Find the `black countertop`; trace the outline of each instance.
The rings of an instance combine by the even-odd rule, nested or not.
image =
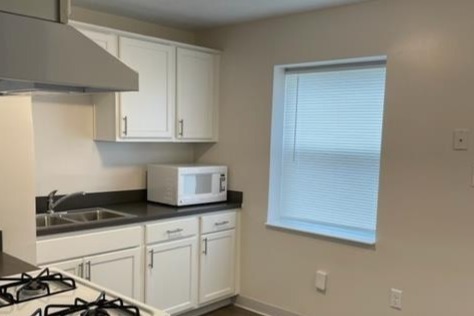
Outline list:
[[[32,265],[14,257],[4,253],[0,251],[0,277],[10,276],[16,274],[37,270],[39,268]]]
[[[156,220],[201,214],[220,211],[241,208],[242,202],[242,195],[240,192],[235,195],[229,195],[230,199],[226,202],[209,204],[184,207],[175,207],[143,201],[139,201],[124,203],[117,203],[98,205],[94,205],[132,215],[133,217],[122,218],[118,219],[67,225],[50,227],[37,230],[37,236],[43,236],[62,233],[73,232],[84,230],[117,226]]]

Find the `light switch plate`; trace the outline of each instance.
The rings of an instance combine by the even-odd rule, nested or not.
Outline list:
[[[400,310],[402,309],[402,297],[403,291],[400,291],[402,290],[392,288],[390,294],[390,307],[395,309]]]
[[[315,285],[318,291],[324,292],[326,291],[327,281],[327,273],[319,270],[319,271],[316,272],[316,276]]]

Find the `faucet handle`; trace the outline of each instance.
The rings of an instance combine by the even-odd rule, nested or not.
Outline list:
[[[49,198],[54,198],[54,197],[58,191],[59,190],[55,190],[51,191],[48,195]]]
[[[59,191],[57,190],[52,190],[48,195],[48,208],[47,212],[53,212],[54,204],[54,200],[55,194]]]

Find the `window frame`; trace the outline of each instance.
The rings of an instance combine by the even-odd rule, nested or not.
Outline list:
[[[387,64],[387,55],[377,55],[379,56],[333,60],[295,64],[274,65],[273,90],[273,100],[271,130],[271,142],[269,172],[269,185],[268,200],[267,219],[266,226],[292,231],[337,239],[369,245],[375,245],[377,240],[377,229],[369,233],[362,229],[343,227],[339,228],[331,225],[317,224],[307,221],[286,219],[281,216],[280,204],[281,186],[281,177],[283,150],[283,132],[285,104],[285,88],[286,74],[295,71],[310,69],[320,68],[321,70],[347,66],[359,66],[363,67],[378,63],[383,63]],[[381,150],[381,160],[382,158],[382,148]],[[381,171],[378,172],[380,177]]]

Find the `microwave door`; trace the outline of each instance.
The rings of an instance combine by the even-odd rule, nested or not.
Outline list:
[[[183,177],[183,195],[187,197],[200,196],[204,196],[210,194],[212,194],[213,190],[213,179],[212,174],[184,174]]]

